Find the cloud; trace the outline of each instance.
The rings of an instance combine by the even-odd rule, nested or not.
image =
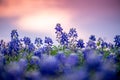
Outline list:
[[[0,13],[1,11],[0,16],[21,16],[33,13],[41,12],[45,10],[60,9],[64,10],[63,9],[63,6],[66,6],[67,8],[66,1],[62,0],[0,0]]]
[[[80,14],[81,15],[90,13],[88,14],[108,14],[109,11],[113,11],[114,12],[119,11],[120,4],[120,0],[0,0],[0,16],[13,16],[15,15],[20,16],[29,14],[33,13],[37,13],[38,11],[41,12],[48,9],[50,10],[54,9],[63,10],[71,11],[72,14],[78,14],[76,15]]]

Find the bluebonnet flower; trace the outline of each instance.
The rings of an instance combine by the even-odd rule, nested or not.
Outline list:
[[[3,42],[3,40],[1,40],[0,43],[0,50],[1,50]]]
[[[5,64],[5,59],[4,55],[0,53],[0,65],[3,64],[1,65]]]
[[[58,32],[62,32],[63,28],[62,30],[61,24],[57,23],[59,24],[56,24],[55,30],[56,28],[56,34]]]
[[[18,38],[19,34],[18,36],[17,30],[12,30],[11,35],[11,39]]]
[[[40,71],[42,75],[55,75],[53,76],[57,75],[58,71],[59,73],[59,64],[57,59],[53,56],[48,56],[48,57],[43,59],[40,65]]]
[[[20,48],[20,41],[17,39],[12,39],[11,42],[8,43],[8,45],[9,53],[12,54],[13,52],[13,51],[17,53],[19,52]]]
[[[84,51],[82,52],[85,60],[92,54],[94,53],[94,50],[90,49],[84,49],[86,50],[82,50]]]
[[[8,52],[8,50],[6,44],[2,39],[0,42],[0,53],[4,54],[5,56]]]
[[[84,48],[84,46],[85,48],[84,43],[82,39],[80,39],[76,42],[78,43],[76,44],[78,48]]]
[[[25,45],[29,45],[31,42],[30,38],[28,37],[24,37],[23,40]]]
[[[117,80],[118,80],[116,74],[116,65],[108,61],[106,62],[104,62],[101,68],[101,71],[99,72],[99,76],[102,76],[100,77],[101,79],[102,80],[114,80],[112,79]]]
[[[76,48],[76,43],[78,35],[77,36],[76,28],[72,28],[69,30],[68,37],[68,47],[72,50],[74,51]]]
[[[52,45],[53,43],[52,39],[49,37],[45,37],[45,41],[44,42],[49,45]]]
[[[60,40],[60,44],[63,45],[68,45],[68,37],[67,33],[64,32],[64,34],[63,32]]]
[[[65,56],[64,52],[60,51],[58,51],[56,55],[56,57],[60,62],[60,63],[64,64],[66,59],[66,54]]]
[[[65,76],[65,80],[89,80],[89,72],[86,71],[86,68],[82,68],[79,70],[75,71],[71,73],[69,73]]]
[[[71,53],[68,57],[66,61],[66,65],[69,66],[74,66],[78,65],[79,61],[79,58],[77,54],[75,53]]]
[[[90,40],[89,40],[87,44],[87,47],[94,49],[97,47],[95,42]]]
[[[28,50],[29,52],[33,52],[35,49],[35,47],[33,43],[30,43],[28,46]]]
[[[95,72],[95,74],[93,76],[92,80],[119,80],[119,79],[116,75],[115,67],[110,67],[115,65],[113,64],[109,63],[111,62],[106,62],[108,63],[103,64],[100,71]]]
[[[76,30],[76,28],[71,28],[68,34],[69,37],[73,37],[77,38],[78,36]]]
[[[39,56],[41,59],[42,54],[48,53],[46,54],[48,54],[51,49],[50,45],[48,48],[48,46],[44,46],[40,48],[34,52],[35,57],[36,56]]]
[[[35,65],[39,65],[40,63],[40,58],[37,56],[32,56],[30,62],[31,64]]]
[[[91,71],[100,71],[102,66],[102,61],[93,51],[92,54],[89,54],[86,59],[86,63],[85,61],[88,72]]]
[[[63,31],[62,33],[63,30],[61,26],[61,24],[57,23],[59,24],[56,24],[55,30],[56,30],[55,34],[56,32],[56,42],[57,40],[59,44],[60,43],[60,39],[62,35]]]
[[[41,50],[43,54],[49,52],[49,51],[51,48],[50,46],[50,48],[47,46],[43,46],[41,49]]]
[[[120,47],[120,35],[116,35],[114,39],[115,45],[116,47]]]
[[[4,65],[0,64],[0,79],[2,80],[6,80],[9,79],[5,77],[7,76],[4,75],[6,75],[6,71],[5,70]]]
[[[7,55],[9,52],[9,48],[5,47],[1,50],[1,52],[2,54]]]
[[[9,79],[10,80],[18,80],[22,78],[23,70],[20,65],[16,62],[12,62],[5,67],[6,73],[5,77],[7,78],[5,80]]]
[[[44,80],[48,80],[49,78],[52,80],[56,79],[56,78],[60,80],[62,79],[69,80],[118,80],[120,79],[119,75],[120,71],[119,69],[120,65],[119,66],[120,60],[120,35],[116,35],[114,39],[115,45],[111,44],[109,44],[101,39],[101,38],[98,39],[98,43],[95,42],[96,40],[95,36],[93,35],[90,37],[86,47],[84,45],[84,43],[82,39],[77,40],[77,36],[78,36],[75,28],[71,28],[68,34],[64,32],[60,24],[57,24],[55,29],[56,29],[57,38],[59,43],[65,48],[61,49],[61,45],[55,48],[52,47],[53,42],[51,38],[47,37],[45,37],[45,41],[44,42],[46,45],[42,47],[38,47],[43,44],[41,38],[36,38],[35,41],[36,46],[32,43],[29,37],[24,37],[23,40],[17,37],[19,36],[16,29],[11,32],[11,40],[6,46],[6,44],[2,39],[0,42],[0,79],[3,80],[40,80],[40,79]],[[43,53],[50,53],[55,52],[56,55],[52,56],[51,54],[49,55]],[[105,50],[101,49],[103,48],[108,48]],[[74,52],[75,53],[71,53],[72,51],[73,48]],[[71,48],[68,46],[72,44]],[[80,48],[84,48],[85,49],[78,49]],[[25,43],[25,47],[21,45],[24,45]],[[97,46],[101,48],[96,48]],[[29,71],[29,67],[30,69],[32,71]],[[23,41],[23,44],[21,42]],[[34,47],[38,46],[37,47],[37,48]],[[63,51],[59,51],[59,50],[61,50]],[[61,76],[60,77],[60,78],[57,77]],[[74,49],[75,46],[75,51]],[[27,53],[32,53],[30,54]]]
[[[28,64],[28,61],[26,59],[22,58],[18,61],[18,65],[19,64],[22,69],[23,67],[23,70],[25,70]]]
[[[42,39],[40,38],[36,38],[35,41],[35,43],[37,46],[38,47],[43,44],[42,41]]]
[[[102,48],[107,48],[108,47],[108,43],[106,42],[102,42],[101,45]]]
[[[114,60],[115,55],[110,53],[106,58],[108,60]]]
[[[91,35],[89,39],[93,41],[96,41],[95,35]]]
[[[10,54],[17,53],[19,52],[20,48],[20,40],[18,38],[19,34],[18,36],[17,30],[12,30],[11,35],[11,40],[8,44],[8,49]]]
[[[0,50],[1,50],[5,47],[5,43],[2,39],[0,42]]]
[[[41,78],[39,71],[29,71],[31,72],[27,72],[25,75],[25,80],[44,80],[42,79]]]
[[[115,48],[113,47],[115,46],[111,43],[108,43],[108,47],[111,49]]]
[[[41,57],[41,54],[43,54],[43,49],[41,48],[33,53],[35,54],[33,55],[40,57]]]

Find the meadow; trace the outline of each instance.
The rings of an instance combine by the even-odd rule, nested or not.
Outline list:
[[[54,41],[49,37],[45,37],[44,41],[39,37],[35,38],[34,42],[32,42],[30,38],[26,36],[22,38],[19,38],[19,34],[18,34],[17,30],[12,30],[10,34],[11,34],[11,40],[8,42],[3,41],[5,40],[0,40],[0,80],[120,80],[120,35],[116,35],[113,42],[112,43],[104,41],[101,37],[97,39],[95,35],[91,35],[88,42],[84,42],[84,40],[82,39],[78,39],[78,35],[76,30],[75,28],[71,28],[68,33],[64,31],[60,24],[58,22],[55,27],[56,40],[58,43],[58,45],[54,45]]]

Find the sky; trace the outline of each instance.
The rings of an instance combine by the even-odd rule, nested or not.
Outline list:
[[[70,28],[76,28],[78,33],[79,37],[80,38],[86,41],[87,41],[90,35],[96,35],[96,37],[101,37],[107,41],[108,41],[112,42],[115,35],[120,34],[120,0],[0,0],[0,39],[5,39],[3,40],[9,41],[10,39],[10,34],[11,30],[16,29],[17,29],[18,32],[21,38],[25,36],[27,36],[31,38],[33,40],[37,37],[41,37],[43,40],[45,36],[48,36],[55,40],[55,31],[54,29],[56,24],[59,23],[61,24],[64,30],[64,31],[68,32]]]

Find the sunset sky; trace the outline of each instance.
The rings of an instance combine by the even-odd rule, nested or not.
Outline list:
[[[69,28],[73,27],[76,28],[80,38],[87,40],[92,33],[98,37],[101,37],[105,39],[107,41],[113,41],[113,37],[117,34],[120,34],[120,0],[0,0],[0,39],[10,40],[10,33],[12,29],[17,29],[20,35],[20,37],[28,36],[29,37],[33,40],[36,37],[40,37],[44,39],[45,36],[48,36],[53,38],[54,41],[55,39],[55,33],[54,35],[55,30],[54,30],[56,23],[61,23],[62,27],[63,27],[64,31],[69,31]]]

